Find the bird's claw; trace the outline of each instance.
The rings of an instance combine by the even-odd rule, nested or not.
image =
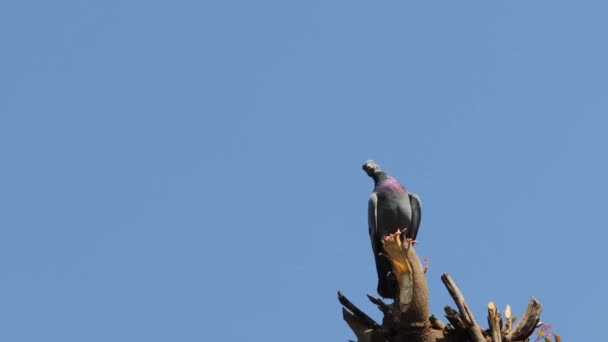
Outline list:
[[[406,227],[404,230],[397,229],[397,231],[395,233],[389,234],[388,235],[384,237],[385,242],[386,241],[396,236],[400,236],[400,235],[404,234],[407,229]]]
[[[391,234],[390,234],[384,237],[384,241],[387,241],[396,236],[399,236],[404,235],[407,230],[407,228],[402,229],[404,230],[398,229],[395,233]],[[417,244],[418,242],[417,240],[409,238],[408,239],[407,237],[402,240],[410,244]]]

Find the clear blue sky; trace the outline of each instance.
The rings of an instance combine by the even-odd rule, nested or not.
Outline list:
[[[478,321],[485,325],[486,302],[493,299],[502,308],[509,303],[520,316],[532,294],[545,306],[542,318],[568,341],[597,340],[606,302],[606,233],[608,69],[606,1],[532,1],[297,1],[5,1],[0,4],[0,307],[0,341],[90,342],[125,341],[343,341],[354,337],[342,320],[336,292],[339,288],[357,304],[380,318],[364,294],[375,292],[376,278],[366,224],[367,199],[373,184],[360,168],[365,159],[374,159],[424,200],[418,252],[432,261],[428,275],[432,312],[441,316],[443,306],[452,303],[439,278],[442,272],[450,273],[466,295]]]

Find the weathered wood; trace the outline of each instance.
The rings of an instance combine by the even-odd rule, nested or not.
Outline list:
[[[373,342],[372,338],[372,334],[374,330],[363,324],[361,320],[353,314],[344,308],[342,310],[343,318],[347,323],[351,329],[355,334],[357,336],[358,342]]]
[[[511,315],[511,309],[510,305],[507,305],[504,312],[505,314],[505,322],[501,330],[503,336],[506,336],[511,330],[513,319]]]
[[[462,320],[458,311],[453,308],[449,306],[444,306],[445,316],[456,331],[466,332],[466,326],[464,322]]]
[[[396,233],[385,238],[383,242],[383,248],[392,264],[392,268],[399,286],[399,294],[397,299],[401,311],[405,312],[411,303],[414,297],[414,277],[411,262],[408,258],[408,252],[407,254],[408,245],[403,245],[401,239],[401,232],[399,229]]]
[[[399,283],[400,294],[393,304],[387,304],[381,299],[367,295],[368,299],[384,314],[381,326],[338,291],[338,298],[343,307],[342,312],[343,317],[360,342],[511,342],[528,341],[539,321],[541,309],[540,304],[532,297],[524,315],[515,328],[511,328],[517,317],[511,316],[510,307],[505,310],[505,321],[503,325],[501,314],[492,301],[488,305],[488,319],[489,329],[485,332],[475,320],[461,292],[449,275],[443,274],[441,278],[457,306],[458,310],[446,305],[444,311],[449,324],[444,323],[434,316],[429,316],[428,307],[428,291],[424,269],[411,243],[402,243],[397,234],[384,241],[385,250]]]
[[[507,336],[506,341],[522,341],[531,335],[536,328],[538,323],[540,319],[540,315],[542,311],[542,305],[532,296],[526,310],[521,319],[517,325]]]
[[[502,342],[501,330],[502,326],[502,321],[499,313],[496,306],[493,302],[488,302],[488,321],[490,329],[490,333],[494,342]]]
[[[435,316],[433,315],[432,314],[429,318],[429,320],[433,329],[440,330],[445,330],[446,328],[446,327],[445,323],[444,323]]]
[[[377,323],[370,317],[357,307],[340,292],[342,291],[338,291],[338,298],[341,304],[348,310],[352,313],[353,318],[358,320],[362,324],[369,328],[378,328],[379,324]]]
[[[410,331],[417,334],[423,329],[430,329],[429,314],[428,288],[426,282],[426,277],[421,263],[411,242],[407,241],[403,243],[400,238],[400,230],[396,233],[389,236],[383,240],[383,244],[384,250],[392,264],[395,275],[399,285],[399,295],[393,304],[393,316],[390,321],[384,320],[389,325],[395,323],[398,331]]]
[[[471,339],[475,342],[487,342],[483,335],[480,326],[476,322],[471,311],[468,306],[462,294],[459,289],[448,274],[444,273],[441,278],[449,293],[455,302],[460,312],[460,316],[465,324],[469,333]]]
[[[392,314],[392,311],[391,306],[383,302],[381,299],[373,297],[369,295],[367,295],[368,299],[379,308],[379,310],[383,312],[383,314]]]

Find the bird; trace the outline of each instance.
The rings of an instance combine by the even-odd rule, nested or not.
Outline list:
[[[368,220],[369,234],[374,255],[378,278],[377,292],[381,297],[394,299],[398,294],[398,284],[390,262],[384,251],[382,242],[388,235],[396,233],[398,229],[404,232],[405,238],[416,240],[421,218],[421,201],[418,195],[409,192],[398,180],[382,170],[378,164],[372,160],[368,160],[363,165],[363,170],[374,182],[374,188],[368,202]]]

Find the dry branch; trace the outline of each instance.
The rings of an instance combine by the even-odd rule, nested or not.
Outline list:
[[[501,330],[502,326],[502,320],[496,306],[493,302],[488,302],[488,322],[490,327],[490,331],[493,341],[494,342],[502,342]]]
[[[386,314],[391,314],[392,312],[391,306],[384,303],[381,299],[373,297],[369,295],[367,295],[368,299],[379,308],[379,310],[383,312],[383,314],[388,315]]]
[[[466,326],[457,310],[449,306],[444,306],[445,316],[455,330],[461,332],[465,332],[466,330]]]
[[[462,294],[459,289],[448,274],[444,273],[441,278],[449,293],[453,299],[459,309],[460,315],[470,335],[470,338],[475,342],[487,342],[483,335],[479,326],[476,322],[471,311],[468,306]]]
[[[392,265],[399,287],[399,295],[391,305],[380,299],[368,295],[368,299],[381,310],[384,316],[381,326],[345,297],[342,293],[338,291],[338,298],[343,307],[343,317],[355,334],[359,342],[507,342],[524,341],[530,337],[538,324],[542,306],[532,297],[526,311],[516,327],[512,330],[512,325],[516,318],[511,316],[510,307],[505,310],[505,324],[503,324],[501,315],[492,301],[488,305],[488,318],[489,328],[484,337],[484,331],[477,323],[460,290],[448,274],[443,274],[441,278],[449,293],[456,304],[458,311],[446,305],[445,315],[450,324],[445,324],[434,316],[429,317],[428,302],[428,291],[424,269],[411,243],[403,244],[398,233],[388,237],[384,242],[384,249]]]
[[[524,314],[519,322],[513,331],[507,335],[507,341],[523,341],[532,334],[538,323],[540,319],[540,315],[542,311],[542,305],[532,296]]]
[[[342,291],[338,291],[338,298],[340,302],[344,307],[345,309],[349,310],[353,317],[357,319],[360,323],[369,328],[378,328],[379,326],[374,320],[357,307],[340,292]]]
[[[443,322],[433,315],[432,314],[429,318],[429,320],[433,329],[439,330],[443,330],[446,329],[446,325]]]

